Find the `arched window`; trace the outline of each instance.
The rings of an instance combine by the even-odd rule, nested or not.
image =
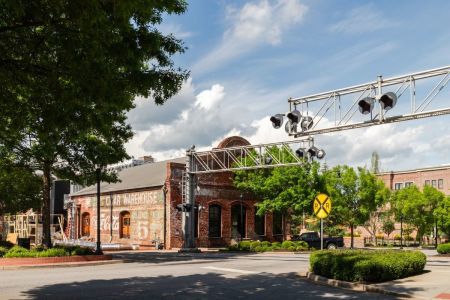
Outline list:
[[[82,218],[81,235],[84,236],[90,236],[90,214],[86,212],[84,214],[83,212]]]
[[[130,214],[128,211],[125,211],[120,213],[120,238],[130,238],[130,223],[131,219]]]
[[[221,206],[214,204],[216,205],[210,205],[209,208],[209,235],[207,236],[214,238],[221,237]]]
[[[255,213],[254,217],[255,223],[254,221],[255,227],[255,233],[260,236],[264,236],[265,234],[265,215],[259,216],[261,215],[257,215],[257,209],[255,209]]]
[[[231,212],[232,236],[234,238],[245,238],[246,236],[246,207],[240,204],[236,205],[232,206]]]

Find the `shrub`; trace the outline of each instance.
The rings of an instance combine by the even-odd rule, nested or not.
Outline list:
[[[35,251],[40,252],[45,250],[46,248],[42,245],[37,245],[32,249]]]
[[[255,250],[255,248],[261,246],[261,242],[259,241],[254,241],[250,243],[250,250]]]
[[[31,251],[25,248],[18,246],[13,246],[4,256],[5,258],[16,257],[34,257],[34,253]]]
[[[401,236],[398,234],[397,233],[394,237],[394,240],[401,240]]]
[[[272,245],[272,247],[277,247],[281,248],[281,243],[279,242],[273,242]]]
[[[61,248],[51,248],[40,252],[34,251],[34,256],[35,257],[53,257],[68,256],[71,254],[65,250],[67,249]],[[33,252],[33,251],[31,251],[29,252]]]
[[[295,251],[296,249],[296,247],[294,246],[290,246],[286,249],[290,251]]]
[[[264,250],[263,251],[264,248],[263,247],[258,245],[258,247],[257,245],[254,249],[253,247],[253,251],[259,252],[263,252]]]
[[[249,251],[250,249],[251,241],[241,241],[240,243],[239,241],[238,247],[240,250]]]
[[[450,243],[445,243],[447,244],[442,244],[438,245],[437,250],[438,253],[441,254],[446,254],[450,253]]]
[[[271,243],[267,241],[263,241],[262,243],[261,241],[261,246],[266,247],[270,247],[271,245]]]
[[[308,243],[307,243],[304,241],[297,241],[293,243],[295,244],[294,245],[297,247],[302,247],[308,249],[309,247]]]
[[[387,250],[375,251],[353,250],[332,251],[326,250],[321,250],[311,254],[310,259],[311,270],[316,274],[335,279],[349,281],[360,281],[379,282],[407,277],[422,272],[425,266],[427,256],[419,251],[403,251]]]
[[[94,251],[92,249],[84,247],[77,246],[73,248],[75,249],[71,249],[70,254],[71,255],[93,255],[94,253]]]
[[[292,241],[283,241],[281,245],[281,248],[285,249],[289,249],[289,247],[293,247],[294,246],[294,242]]]
[[[308,247],[301,246],[297,246],[296,249],[296,251],[307,251],[308,249]]]
[[[8,251],[8,249],[6,247],[0,246],[0,257],[3,257]]]

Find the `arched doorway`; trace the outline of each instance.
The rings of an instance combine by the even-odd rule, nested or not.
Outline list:
[[[125,211],[120,213],[120,238],[130,238],[130,226],[131,220],[130,213],[127,211]]]
[[[81,235],[84,236],[90,236],[90,214],[86,212],[84,214],[83,212],[82,218]]]
[[[232,205],[231,214],[231,230],[232,238],[245,238],[246,236],[246,210],[245,206],[238,204],[233,206]]]

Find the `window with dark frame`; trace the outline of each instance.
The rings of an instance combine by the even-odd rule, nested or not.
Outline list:
[[[430,180],[425,180],[425,185],[430,185]]]
[[[209,206],[209,227],[208,236],[214,238],[222,237],[221,236],[221,206],[219,205],[214,204]]]
[[[431,183],[432,187],[436,188],[437,186],[437,180],[432,180]]]
[[[438,189],[443,189],[444,188],[443,179],[439,179],[438,182]]]
[[[259,216],[261,215],[257,215],[257,211],[255,208],[255,217],[254,215],[255,221],[255,227],[254,229],[256,234],[260,236],[265,236],[265,215]]]
[[[403,183],[395,183],[394,188],[395,190],[399,190],[403,188]]]
[[[279,235],[283,234],[283,218],[282,213],[278,212],[274,212],[273,215],[273,235]]]
[[[120,238],[129,239],[130,237],[130,233],[131,217],[130,213],[127,211],[125,211],[120,213]]]
[[[408,187],[412,186],[413,184],[414,186],[414,182],[405,182],[405,188]]]

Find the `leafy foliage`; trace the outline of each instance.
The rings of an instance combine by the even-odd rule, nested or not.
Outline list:
[[[49,249],[45,249],[37,247],[33,249],[29,250],[19,246],[15,246],[5,252],[3,256],[6,258],[21,257],[56,257],[63,256],[86,255],[92,255],[93,253],[92,249],[77,246],[67,247],[57,247]],[[1,248],[0,251],[1,254]]]
[[[344,224],[350,227],[353,234],[353,227],[357,225],[362,225],[369,220],[371,213],[375,212],[388,198],[389,192],[382,181],[378,180],[374,175],[364,168],[359,168],[355,171],[353,168],[346,166],[337,166],[332,169],[327,171],[324,175],[326,184],[326,189],[328,194],[333,200],[333,212],[330,216],[336,224]],[[353,236],[351,244],[353,245]]]
[[[401,251],[389,250],[377,251],[355,250],[332,251],[326,250],[321,250],[311,254],[310,259],[310,265],[311,271],[318,275],[340,280],[351,281],[360,281],[379,282],[397,279],[406,277],[421,273],[425,267],[426,261],[426,255],[419,251]]]
[[[282,167],[267,169],[262,169],[247,171],[236,171],[234,178],[234,185],[239,189],[253,193],[256,196],[261,200],[258,204],[258,214],[262,215],[268,211],[300,213],[304,211],[311,212],[311,206],[312,200],[320,192],[322,183],[319,171],[320,166],[318,162],[309,163],[305,161],[304,165],[289,167]],[[269,150],[276,156],[291,157],[292,152],[288,153],[287,149],[281,149],[277,147],[273,147]]]
[[[422,193],[416,186],[409,186],[409,187],[396,191],[393,195],[391,202],[392,209],[398,221],[401,219],[412,226],[411,229],[417,229],[417,239],[420,241],[425,232],[431,231],[436,219],[436,216],[440,215],[441,210],[437,209],[445,206],[445,195],[433,187],[429,186],[425,186]],[[407,233],[408,236],[411,233]]]
[[[152,97],[156,104],[162,104],[179,90],[183,81],[187,78],[188,72],[174,67],[171,56],[185,51],[183,43],[172,35],[163,35],[157,28],[165,14],[179,14],[185,12],[187,4],[182,0],[153,1],[149,0],[111,1],[71,1],[55,0],[50,2],[41,0],[31,1],[1,1],[0,10],[0,88],[0,152],[17,157],[16,163],[30,166],[43,172],[43,242],[50,247],[50,215],[49,210],[51,174],[70,179],[83,184],[89,184],[94,181],[96,167],[118,162],[128,157],[124,145],[132,136],[131,128],[126,121],[126,112],[133,108],[134,96]],[[103,171],[102,176],[103,181],[116,181],[116,174]]]
[[[437,250],[438,253],[441,254],[449,254],[450,252],[450,243],[445,243],[447,244],[442,244],[438,245]]]

